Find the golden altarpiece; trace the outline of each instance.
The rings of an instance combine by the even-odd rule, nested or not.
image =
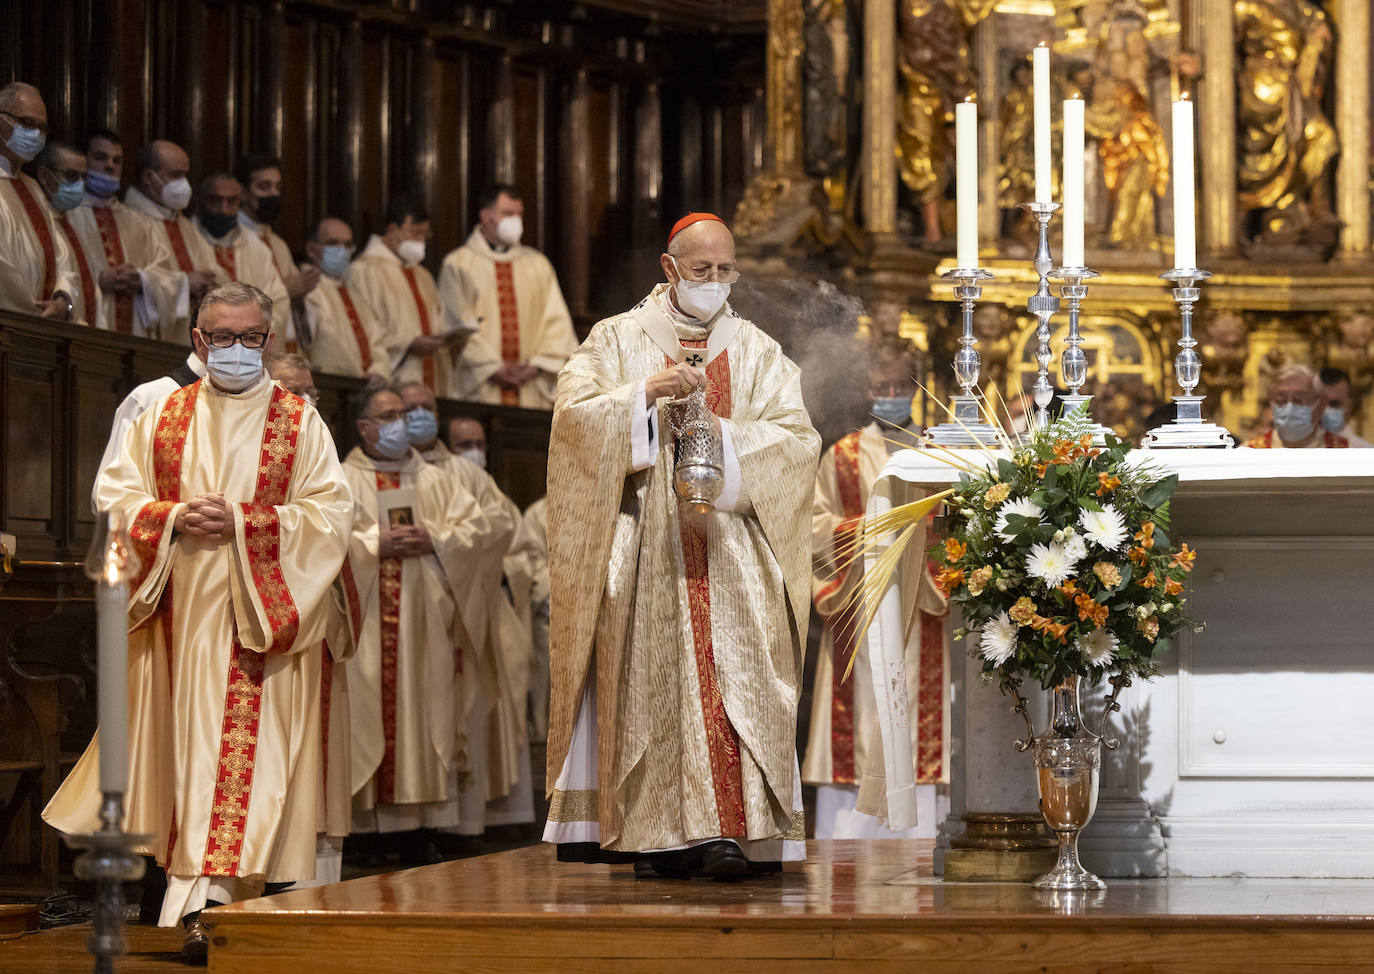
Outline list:
[[[1077,92],[1086,102],[1085,202],[1088,265],[1100,272],[1082,309],[1096,419],[1136,436],[1147,413],[1177,391],[1172,374],[1180,321],[1168,285],[1157,276],[1172,266],[1171,102],[1185,92],[1197,103],[1198,263],[1216,276],[1204,286],[1198,327],[1207,418],[1246,436],[1260,423],[1265,377],[1290,360],[1349,371],[1359,407],[1352,423],[1367,437],[1374,432],[1374,264],[1370,250],[1370,3],[1358,0],[769,0],[767,109],[769,164],[754,180],[735,217],[743,258],[757,275],[822,277],[864,298],[876,333],[908,339],[921,355],[924,385],[945,398],[954,384],[950,366],[958,333],[954,288],[939,276],[954,267],[953,104],[973,92],[979,109],[980,264],[991,272],[974,322],[983,363],[982,380],[1012,399],[1035,378],[1035,321],[1025,304],[1036,288],[1034,222],[1016,205],[1033,198],[1030,50],[1043,40],[1052,48],[1055,122],[1061,99]],[[1068,322],[1061,313],[1052,322],[1056,360]],[[1051,226],[1051,251],[1060,251],[1060,223]]]

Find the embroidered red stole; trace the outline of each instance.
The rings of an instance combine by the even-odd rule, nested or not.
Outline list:
[[[78,266],[86,324],[95,327],[97,320],[99,295],[91,269],[83,248],[74,228],[65,214],[61,214],[55,221],[62,229],[76,260]]]
[[[414,267],[403,267],[402,270],[416,305],[421,332],[425,336],[432,334],[432,326],[429,315],[429,311],[423,299],[419,289]],[[436,373],[435,358],[436,354],[424,357],[422,368],[424,383],[438,395],[442,391],[435,388],[435,377]]]
[[[113,208],[96,206],[91,208],[103,245],[107,266],[114,268],[126,263],[125,255]],[[110,326],[118,333],[131,334],[133,318],[133,297],[129,294],[116,292],[114,296],[115,319]]]
[[[237,281],[235,248],[231,246],[224,246],[214,245],[213,248],[216,260],[219,265],[226,273],[231,281]]]
[[[393,804],[395,800],[397,688],[401,587],[403,562],[400,557],[379,558],[379,592],[381,671],[381,695],[384,747],[383,756],[377,772],[377,804]],[[397,489],[401,486],[400,472],[375,471],[378,491]]]
[[[856,784],[853,698],[855,689],[852,681],[843,678],[855,650],[854,612],[844,611],[826,623],[832,630],[831,744],[832,758],[832,782],[839,784]],[[834,447],[836,479],[843,518],[834,531],[834,545],[838,551],[853,540],[858,523],[864,512],[864,502],[859,473],[860,433],[854,432],[839,440]],[[837,588],[843,586],[849,573],[862,574],[862,565],[854,565],[843,575],[837,575],[832,584]]]
[[[513,275],[513,268],[510,262],[496,261],[495,272],[501,333],[501,349],[502,359],[505,364],[518,364],[521,359],[521,345],[520,324]],[[501,404],[519,406],[519,389],[503,388],[501,390]]]
[[[371,367],[372,357],[370,343],[364,330],[358,312],[345,283],[341,282],[338,286],[338,293],[344,307],[353,335],[358,346],[361,368],[365,372]]]
[[[680,521],[680,536],[683,553],[695,659],[721,837],[743,837],[747,835],[739,738],[728,717],[717,677],[713,651],[707,527],[698,519],[684,518]],[[732,392],[727,351],[723,352],[706,367],[708,408],[717,416],[728,419],[732,414]],[[706,342],[683,342],[684,347],[705,347]]]
[[[16,174],[13,178],[5,181],[12,186],[26,214],[43,253],[43,276],[37,300],[50,300],[56,285],[56,247],[40,203],[21,175]]]
[[[189,273],[195,270],[184,235],[183,234],[178,219],[174,218],[161,221],[168,235],[171,248],[180,271],[184,273]]]

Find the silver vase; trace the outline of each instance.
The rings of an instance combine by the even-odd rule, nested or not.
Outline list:
[[[1084,890],[1105,889],[1106,883],[1080,865],[1077,848],[1079,835],[1092,818],[1097,805],[1101,760],[1102,738],[1085,729],[1079,707],[1079,677],[1074,675],[1052,689],[1049,700],[1049,723],[1044,733],[1033,738],[1031,748],[1036,771],[1040,810],[1047,824],[1057,835],[1059,842],[1058,860],[1054,868],[1032,884],[1034,888],[1053,890]]]

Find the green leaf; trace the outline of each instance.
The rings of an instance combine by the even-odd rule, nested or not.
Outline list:
[[[998,476],[1001,481],[1007,483],[1014,483],[1017,477],[1017,472],[1015,466],[1008,460],[1000,457],[997,464],[998,470]]]
[[[1171,474],[1147,488],[1142,494],[1141,499],[1142,504],[1151,509],[1159,508],[1172,497],[1177,488],[1179,480],[1177,474]]]
[[[1051,463],[1047,468],[1046,473],[1042,481],[1043,487],[1047,489],[1053,488],[1057,485],[1060,478],[1060,466]]]
[[[1102,512],[1102,506],[1092,498],[1085,496],[1079,500],[1079,505],[1084,509],[1096,512]]]
[[[1167,551],[1170,546],[1168,535],[1157,527],[1153,534],[1153,548]]]

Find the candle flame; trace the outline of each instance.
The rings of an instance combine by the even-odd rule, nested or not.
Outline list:
[[[967,94],[964,100],[965,103],[972,103],[976,102],[976,96],[973,92],[969,94]]]
[[[1040,48],[1044,48],[1048,47],[1048,43],[1043,40],[1037,45]]]
[[[1189,101],[1190,99],[1189,93],[1185,91],[1185,92],[1181,93],[1180,97],[1180,101]]]
[[[1070,100],[1077,101],[1082,99],[1081,92],[1075,91],[1070,95]]]

